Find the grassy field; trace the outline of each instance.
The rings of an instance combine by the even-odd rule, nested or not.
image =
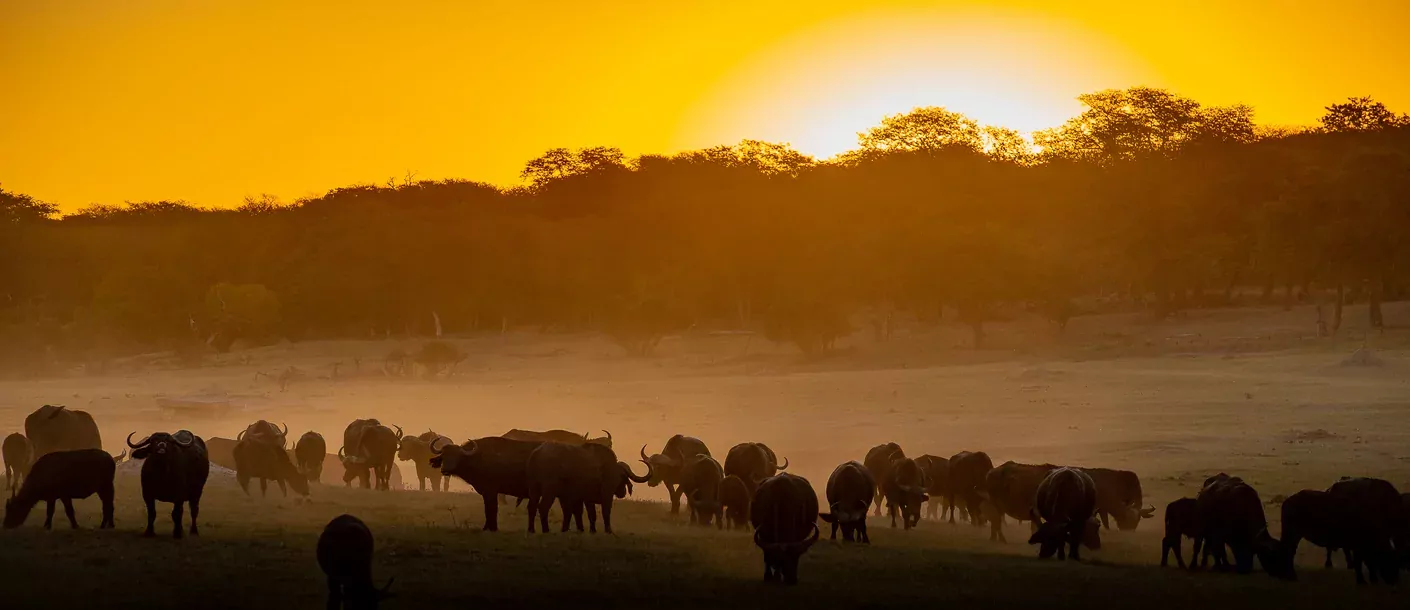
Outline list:
[[[736,441],[767,441],[821,492],[831,467],[885,441],[897,441],[912,455],[981,449],[1002,460],[1129,468],[1140,472],[1148,496],[1160,509],[1215,471],[1241,474],[1269,500],[1305,488],[1323,488],[1342,475],[1374,475],[1410,489],[1410,360],[1403,331],[1339,342],[1310,339],[1312,315],[1306,309],[1195,312],[1183,320],[1154,324],[1132,317],[1078,318],[1063,338],[1024,320],[992,329],[992,350],[957,349],[963,328],[905,328],[889,343],[854,336],[839,356],[812,363],[746,336],[693,336],[670,339],[656,359],[625,359],[612,344],[589,337],[520,335],[457,341],[471,357],[454,378],[426,381],[348,375],[355,357],[370,367],[397,342],[322,342],[277,346],[228,355],[192,369],[157,357],[137,359],[106,375],[0,382],[0,434],[19,428],[25,414],[44,403],[62,403],[94,413],[114,454],[128,431],[190,429],[203,436],[231,436],[254,418],[287,421],[293,435],[312,428],[333,439],[353,417],[376,417],[415,432],[429,427],[460,440],[520,428],[611,429],[624,457],[645,443],[653,450],[678,431],[700,437],[720,456]],[[928,522],[912,532],[893,531],[874,518],[871,547],[819,543],[803,560],[798,588],[763,586],[761,556],[746,533],[694,528],[668,514],[661,489],[644,489],[613,516],[618,535],[526,535],[524,514],[501,514],[502,532],[482,534],[479,496],[398,491],[383,493],[316,486],[309,501],[244,496],[229,478],[214,478],[208,487],[200,539],[139,538],[144,522],[136,476],[119,477],[117,530],[99,532],[97,500],[77,504],[83,531],[42,531],[42,506],[20,530],[0,532],[0,608],[153,607],[320,608],[325,591],[312,549],[323,524],[344,511],[364,518],[378,539],[377,576],[397,578],[392,607],[474,606],[703,607],[898,607],[910,603],[971,608],[998,607],[1326,607],[1348,601],[1406,607],[1410,591],[1355,587],[1346,570],[1322,571],[1320,551],[1303,545],[1301,582],[1284,584],[1262,575],[1189,574],[1159,567],[1159,522],[1104,537],[1104,548],[1082,564],[1037,561],[1027,545],[989,543],[986,530]],[[195,394],[228,396],[238,411],[174,416],[156,407],[157,399]],[[258,372],[276,372],[294,365],[308,374],[284,392]],[[1382,366],[1345,366],[1342,359],[1364,343],[1376,348]],[[1410,318],[1405,307],[1390,306],[1387,321]],[[1026,540],[1026,526],[1009,525],[1009,539]],[[1278,508],[1267,507],[1276,534]],[[163,511],[157,531],[170,531]]]

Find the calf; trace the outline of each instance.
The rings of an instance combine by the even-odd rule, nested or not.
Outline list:
[[[4,458],[7,488],[12,497],[19,488],[22,481],[29,471],[32,457],[32,448],[30,442],[22,433],[12,433],[6,437],[0,450]]]
[[[1194,539],[1199,539],[1199,533],[1197,519],[1197,500],[1190,498],[1182,498],[1168,504],[1165,513],[1165,533],[1162,542],[1162,548],[1161,567],[1168,566],[1168,555],[1173,550],[1179,568],[1186,568],[1182,555],[1182,536]],[[1193,568],[1199,552],[1197,547],[1189,567]]]
[[[157,501],[172,503],[173,538],[182,538],[183,503],[189,503],[191,510],[190,535],[199,535],[197,523],[201,496],[209,474],[209,461],[203,440],[184,429],[175,434],[155,433],[136,444],[130,442],[134,432],[127,437],[127,445],[133,449],[132,458],[144,460],[141,472],[142,492],[147,511],[147,527],[143,536],[154,537],[155,505]]]
[[[866,523],[867,513],[874,496],[876,484],[869,470],[857,461],[850,461],[838,466],[829,477],[826,492],[830,513],[819,515],[822,519],[832,525],[831,539],[835,540],[840,527],[845,541],[850,542],[855,540],[870,544]]]
[[[719,489],[720,500],[724,513],[725,527],[732,530],[737,527],[747,529],[749,524],[750,507],[752,498],[752,486],[737,475],[728,475],[721,481]]]
[[[810,483],[804,478],[787,473],[781,473],[762,482],[757,490],[751,510],[751,522],[755,529],[754,542],[763,551],[765,567],[764,578],[766,582],[782,582],[786,584],[796,584],[799,558],[816,542],[820,534],[817,524],[818,516],[817,496]]]
[[[318,539],[316,553],[318,564],[326,576],[329,593],[327,608],[333,610],[344,608],[352,610],[377,608],[381,601],[391,596],[389,591],[394,579],[390,579],[382,589],[375,588],[372,578],[371,567],[374,548],[373,537],[365,523],[356,517],[345,514],[336,517],[328,523]]]
[[[1037,489],[1033,519],[1038,526],[1028,543],[1040,545],[1039,558],[1050,558],[1055,552],[1059,559],[1065,559],[1064,548],[1070,548],[1070,554],[1073,561],[1080,560],[1079,547],[1085,545],[1095,550],[1100,548],[1099,525],[1095,520],[1096,510],[1096,492],[1095,485],[1090,476],[1078,469],[1063,467],[1050,471]]]
[[[308,482],[321,482],[321,475],[327,451],[326,442],[322,435],[316,432],[310,431],[303,434],[296,443],[294,450],[298,470],[302,472]]]
[[[425,491],[429,480],[433,491],[442,491],[442,481],[445,481],[445,491],[449,491],[449,478],[443,476],[430,462],[434,455],[430,450],[430,445],[434,443],[441,444],[451,443],[450,439],[429,430],[417,436],[404,436],[401,440],[397,453],[398,460],[413,462],[421,491]]]
[[[35,461],[19,492],[5,503],[4,527],[8,529],[21,526],[36,503],[42,500],[47,503],[45,529],[51,529],[56,500],[61,501],[72,528],[78,529],[72,499],[84,499],[96,493],[102,504],[102,518],[99,529],[113,528],[114,489],[113,482],[116,466],[114,457],[99,448],[48,453]]]

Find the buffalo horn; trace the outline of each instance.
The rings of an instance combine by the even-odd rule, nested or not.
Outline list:
[[[236,441],[238,442],[242,440],[243,436],[247,430],[242,430],[237,436]]]
[[[602,430],[606,435],[607,442],[610,444],[612,440],[612,435],[610,431],[603,429],[605,430]]]
[[[126,440],[128,447],[135,449],[140,448],[145,445],[150,441],[150,435],[138,443],[134,445],[131,441],[132,436],[135,435],[135,431],[130,433]]]
[[[435,455],[440,455],[442,450],[437,448],[437,443],[446,437],[435,437],[431,442],[429,446],[430,451]]]
[[[403,437],[404,436],[403,429],[399,426],[393,425],[394,428],[396,428],[396,435],[399,439]]]
[[[782,471],[788,470],[789,463],[789,459],[785,456],[783,465],[777,466],[777,470]]]
[[[630,480],[636,483],[646,483],[650,481],[652,474],[652,469],[649,462],[646,463],[648,469],[646,475],[638,477],[632,471],[630,465],[624,462],[619,462],[619,464]]]

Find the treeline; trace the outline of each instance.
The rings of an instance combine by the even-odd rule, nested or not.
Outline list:
[[[1042,312],[1060,325],[1096,298],[1146,303],[1157,314],[1228,301],[1239,287],[1258,286],[1272,299],[1315,291],[1361,294],[1374,305],[1404,292],[1410,270],[1410,120],[1365,97],[1329,106],[1319,128],[1292,130],[1259,127],[1249,107],[1208,107],[1162,90],[1137,88],[1082,95],[1086,110],[1063,126],[1034,135],[1035,147],[1016,133],[934,107],[888,118],[861,137],[858,150],[823,163],[782,145],[754,141],[675,155],[626,158],[617,148],[555,149],[525,165],[526,186],[509,190],[462,180],[347,187],[285,205],[269,197],[248,199],[235,209],[204,209],[176,201],[95,206],[60,217],[54,205],[0,190],[0,365],[12,370],[160,347],[228,348],[236,341],[487,332],[532,325],[548,329],[605,331],[633,353],[649,353],[662,334],[692,325],[754,329],[810,352],[828,349],[860,306],[906,311],[928,320],[947,314],[971,326],[980,345],[983,322],[1019,308]]]

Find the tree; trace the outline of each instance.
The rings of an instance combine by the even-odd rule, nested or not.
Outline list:
[[[1203,107],[1197,101],[1177,95],[1166,90],[1148,87],[1135,87],[1123,90],[1114,89],[1080,95],[1079,99],[1087,109],[1059,127],[1035,133],[1034,139],[1046,158],[1094,162],[1105,164],[1152,155],[1171,156],[1191,144],[1205,142],[1250,142],[1255,139],[1251,107],[1240,105],[1225,107]]]
[[[24,194],[11,192],[0,188],[0,227],[22,223],[33,223],[53,219],[58,213],[58,208],[53,204],[37,200],[31,196]]]
[[[983,138],[977,121],[957,112],[934,106],[916,108],[907,113],[886,116],[879,125],[859,134],[859,142],[863,151],[931,151],[953,147],[961,147],[979,150],[983,149]]]
[[[616,169],[626,169],[625,157],[621,150],[616,147],[600,147],[581,148],[574,152],[564,147],[551,149],[539,157],[527,162],[520,175],[521,178],[527,180],[533,188],[539,188],[554,180]]]
[[[1387,109],[1385,105],[1369,97],[1351,97],[1345,102],[1327,106],[1325,114],[1321,117],[1320,122],[1323,130],[1330,132],[1375,131],[1410,126],[1410,115],[1402,114],[1398,115]]]
[[[1036,162],[1037,158],[1031,142],[1016,130],[1008,128],[989,126],[985,126],[982,131],[983,148],[987,155],[994,160],[1020,165],[1028,165]]]

